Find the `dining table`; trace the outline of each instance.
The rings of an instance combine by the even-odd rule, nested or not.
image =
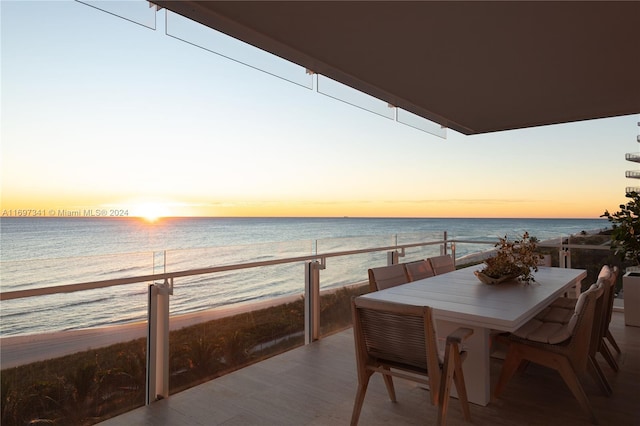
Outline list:
[[[461,326],[473,329],[473,334],[465,343],[464,347],[468,355],[462,367],[469,401],[482,406],[489,404],[491,397],[490,366],[491,347],[490,333],[515,331],[541,311],[557,298],[567,293],[577,296],[582,281],[587,275],[586,270],[554,267],[540,267],[532,273],[535,280],[529,284],[517,280],[513,280],[491,285],[482,283],[473,272],[481,269],[481,265],[476,265],[363,295],[361,297],[411,305],[432,307],[437,333],[440,339]]]

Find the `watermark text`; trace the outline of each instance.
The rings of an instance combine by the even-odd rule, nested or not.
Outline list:
[[[2,209],[1,213],[1,217],[129,217],[129,209],[111,208],[87,208],[71,209],[49,208],[18,208],[16,209]]]

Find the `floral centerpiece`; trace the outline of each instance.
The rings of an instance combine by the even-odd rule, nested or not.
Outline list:
[[[529,236],[528,232],[525,232],[520,240],[509,241],[506,236],[499,239],[495,246],[497,250],[495,255],[485,260],[485,265],[483,269],[479,271],[475,271],[476,276],[484,283],[489,284],[497,284],[501,282],[518,278],[527,284],[535,281],[533,272],[538,271],[538,265],[543,256],[536,252],[537,244],[537,238]]]

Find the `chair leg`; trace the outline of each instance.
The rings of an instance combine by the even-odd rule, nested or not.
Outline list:
[[[437,425],[445,425],[450,393],[450,386],[454,373],[454,364],[451,359],[451,348],[454,344],[447,344],[445,350],[444,363],[440,379],[438,405],[438,416]]]
[[[615,372],[619,371],[619,367],[613,355],[605,343],[603,339],[600,345],[599,350],[599,351],[603,356],[609,365]]]
[[[463,373],[462,367],[462,363],[459,351],[456,346],[454,354],[454,379],[458,396],[462,406],[462,409],[465,420],[470,422],[471,418],[469,404],[466,390],[466,386]]]
[[[446,419],[450,397],[451,384],[452,380],[455,380],[456,389],[458,394],[458,398],[461,403],[464,416],[466,421],[471,421],[469,406],[464,379],[459,348],[457,343],[453,342],[446,346],[445,351],[444,364],[439,387],[438,416],[437,425],[446,425]]]
[[[592,409],[587,396],[575,372],[568,359],[563,357],[559,359],[558,371],[584,411],[587,413],[592,423],[597,424],[597,419]]]
[[[513,375],[518,369],[521,363],[522,359],[517,348],[516,349],[516,344],[510,344],[509,349],[505,358],[502,368],[500,376],[498,382],[494,391],[494,395],[497,399],[500,395]]]
[[[616,352],[620,354],[621,352],[621,350],[611,332],[609,329],[607,329],[605,337],[606,337],[608,341],[609,341],[616,351]]]
[[[520,374],[524,373],[530,364],[530,361],[522,359],[520,363],[517,368],[517,372]]]
[[[391,375],[383,374],[383,378],[389,397],[392,402],[397,402],[394,385],[393,386],[393,381]],[[386,370],[390,370],[390,368],[383,368]]]
[[[597,361],[593,355],[589,355],[587,367],[589,372],[600,387],[606,397],[612,395],[612,389],[605,376]]]
[[[367,372],[366,377],[363,381],[359,382],[357,391],[354,403],[351,420],[351,426],[357,426],[360,414],[363,404],[369,381],[371,374],[370,372]]]

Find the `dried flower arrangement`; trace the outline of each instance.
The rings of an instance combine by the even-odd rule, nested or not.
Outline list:
[[[536,252],[537,244],[537,238],[529,236],[528,232],[525,232],[520,240],[509,241],[506,236],[502,238],[496,243],[497,251],[495,255],[485,260],[485,266],[482,270],[474,272],[482,282],[489,284],[495,284],[512,279],[518,278],[527,284],[535,281],[533,272],[538,271],[538,265],[543,256]]]

